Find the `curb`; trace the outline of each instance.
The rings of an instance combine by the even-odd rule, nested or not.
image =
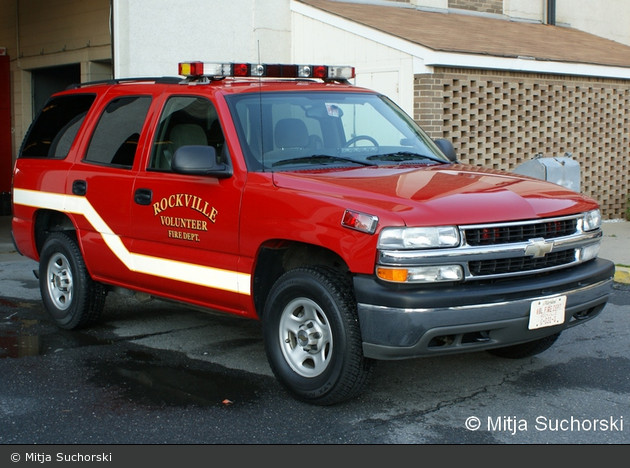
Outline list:
[[[629,284],[630,284],[630,268],[617,266],[616,265],[615,270],[614,281],[618,283]]]

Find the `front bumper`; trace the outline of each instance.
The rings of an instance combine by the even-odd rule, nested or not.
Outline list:
[[[393,289],[376,280],[373,276],[356,276],[354,282],[365,357],[377,359],[397,359],[475,351],[512,345],[542,338],[591,319],[600,313],[608,301],[615,269],[613,262],[601,258],[571,268],[543,275],[533,275],[507,281],[480,283],[467,283],[431,289]],[[531,301],[558,295],[567,295],[564,324],[532,330],[528,329]]]

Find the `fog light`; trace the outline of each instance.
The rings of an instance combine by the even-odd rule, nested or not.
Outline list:
[[[595,243],[597,244],[592,244],[581,249],[580,259],[581,261],[585,261],[593,259],[597,257],[600,247],[600,243]]]
[[[377,267],[376,272],[377,277],[385,281],[400,283],[423,283],[446,282],[459,281],[463,279],[463,271],[460,265],[443,265],[441,266],[413,267],[409,268],[399,268]]]

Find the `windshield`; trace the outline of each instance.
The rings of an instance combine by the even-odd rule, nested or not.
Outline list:
[[[403,164],[445,164],[449,162],[426,134],[401,110],[386,97],[368,93],[288,92],[266,93],[227,96],[228,102],[250,170],[278,171],[335,166],[365,166]]]

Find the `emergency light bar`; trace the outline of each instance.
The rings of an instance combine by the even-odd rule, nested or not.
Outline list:
[[[355,67],[345,66],[307,65],[283,64],[261,64],[239,63],[211,63],[194,61],[179,63],[179,75],[190,77],[205,77],[217,79],[227,77],[263,77],[286,78],[316,78],[326,80],[346,80],[355,78]]]

